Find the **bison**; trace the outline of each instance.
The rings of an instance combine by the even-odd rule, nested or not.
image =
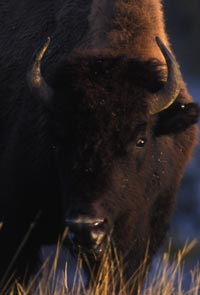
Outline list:
[[[14,272],[14,278],[29,277],[38,267],[40,245],[56,243],[59,235],[67,226],[69,233],[65,244],[71,249],[83,248],[95,270],[101,261],[107,239],[110,235],[119,252],[123,254],[127,268],[125,272],[128,278],[144,259],[147,243],[149,247],[149,262],[165,237],[179,184],[197,139],[197,123],[199,112],[199,106],[192,102],[169,44],[164,25],[162,3],[157,0],[140,0],[90,1],[72,0],[58,1],[20,0],[17,4],[12,0],[8,0],[0,5],[1,32],[0,37],[0,102],[1,106],[0,127],[0,220],[3,224],[0,233],[0,276],[4,282]]]

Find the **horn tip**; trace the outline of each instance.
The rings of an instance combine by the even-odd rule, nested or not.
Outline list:
[[[48,35],[46,43],[48,47],[51,41],[51,37],[49,36]]]
[[[166,49],[165,45],[164,44],[158,35],[157,37],[156,35],[155,39],[157,44],[161,50],[162,51]]]
[[[158,36],[156,36],[155,39],[157,43],[160,43],[161,41],[160,37]]]
[[[48,36],[44,46],[43,46],[42,50],[45,52],[49,46],[49,45],[51,41],[51,37],[49,36]]]

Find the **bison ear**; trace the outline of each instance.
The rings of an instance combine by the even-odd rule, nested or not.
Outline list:
[[[159,117],[155,127],[155,132],[156,136],[158,136],[170,134],[176,134],[182,132],[188,128],[192,125],[198,122],[199,117],[200,113],[200,108],[197,104],[193,103],[184,104],[175,102],[172,106],[158,114]]]

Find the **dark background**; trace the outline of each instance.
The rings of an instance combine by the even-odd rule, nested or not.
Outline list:
[[[190,92],[196,102],[200,103],[200,26],[200,0],[165,0],[164,5],[166,28],[169,35],[171,44],[177,58],[181,66],[182,73],[187,84]],[[200,146],[198,145],[195,150],[193,159],[190,163],[183,180],[178,199],[178,206],[176,212],[181,219],[183,224],[180,225],[180,228],[176,234],[178,239],[179,230],[183,240],[193,237],[200,238]],[[173,224],[172,230],[175,236],[174,225]],[[179,217],[175,216],[174,221]]]
[[[179,62],[181,63],[183,72],[187,74],[187,75],[198,76],[200,75],[200,12],[200,0],[163,0],[164,6],[166,26],[167,31],[170,37],[170,40]]]
[[[200,0],[163,0],[164,7],[166,27],[173,50],[181,67],[184,79],[186,82],[190,93],[195,101],[200,104]],[[191,253],[186,257],[183,286],[187,289],[191,281],[190,271],[200,262],[200,144],[198,144],[196,148],[192,159],[187,169],[183,179],[182,184],[177,197],[177,205],[174,215],[172,219],[170,231],[165,245],[161,250],[161,254],[168,246],[169,240],[172,241],[172,250],[175,252],[184,247],[185,243],[195,239],[197,243]]]

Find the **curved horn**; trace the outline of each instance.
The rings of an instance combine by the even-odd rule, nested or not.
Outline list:
[[[179,66],[175,58],[166,47],[160,39],[159,37],[156,37],[156,41],[166,61],[168,72],[168,76],[167,81],[162,89],[157,92],[153,100],[150,105],[149,114],[153,115],[162,111],[163,110],[167,109],[173,103],[177,97],[180,91],[182,78],[181,73],[179,69]]]
[[[28,84],[30,89],[34,94],[36,96],[42,99],[45,104],[49,107],[53,95],[53,91],[46,82],[42,76],[41,71],[41,61],[50,43],[50,37],[48,37],[47,40],[43,46],[38,50],[36,54],[34,54],[33,61],[30,66],[27,72],[27,76]]]

